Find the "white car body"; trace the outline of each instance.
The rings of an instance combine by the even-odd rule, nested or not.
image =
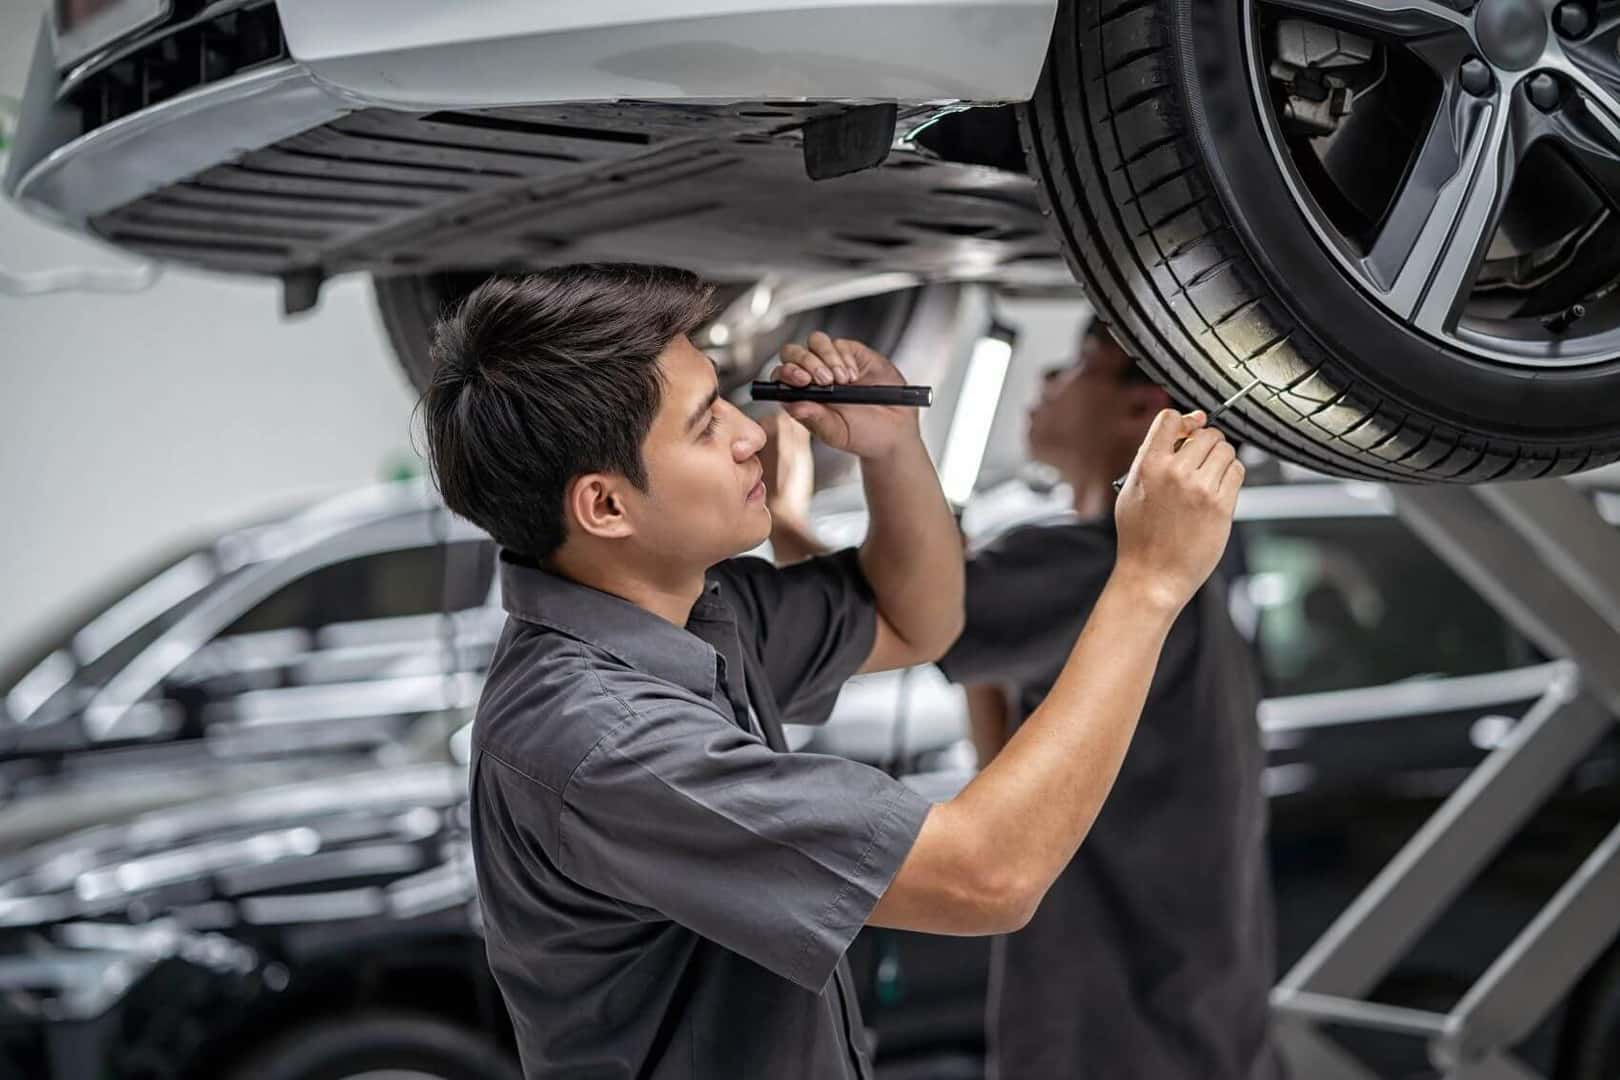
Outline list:
[[[96,56],[64,72],[54,71],[49,31],[42,36],[25,103],[24,123],[6,177],[6,192],[37,213],[73,226],[216,165],[367,107],[417,111],[624,100],[668,102],[805,101],[932,103],[1007,102],[1027,99],[1039,74],[1057,0],[598,0],[492,0],[472,6],[429,0],[276,0],[290,56],[274,65],[205,85],[75,137],[54,99]]]
[[[1024,100],[1033,89],[1051,32],[1057,0],[639,0],[493,0],[477,5],[477,19],[466,18],[467,8],[434,0],[278,0],[292,55],[322,84],[368,104],[401,108],[488,107],[540,102],[624,100],[863,100],[927,102]]]

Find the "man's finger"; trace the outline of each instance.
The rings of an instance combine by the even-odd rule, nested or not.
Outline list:
[[[1215,448],[1225,442],[1222,434],[1216,429],[1204,427],[1197,430],[1187,438],[1176,454],[1177,467],[1183,471],[1190,474],[1203,466]]]
[[[784,360],[775,373],[776,378],[780,381],[796,386],[805,386],[814,381],[813,375],[804,367],[797,363]]]
[[[1223,440],[1215,445],[1196,474],[1199,481],[1209,491],[1218,492],[1226,470],[1236,456],[1235,450],[1229,442]]]
[[[1161,452],[1166,453],[1170,452],[1176,440],[1182,436],[1181,416],[1172,409],[1162,409],[1155,417],[1139,450],[1146,453]]]
[[[1233,510],[1246,475],[1245,465],[1234,457],[1223,472],[1218,492],[1223,507],[1229,514]]]
[[[855,379],[859,380],[871,373],[881,356],[862,342],[852,339],[837,339],[836,343],[841,353],[850,365]]]
[[[808,343],[810,349],[826,366],[834,382],[846,383],[851,380],[845,363],[832,339],[825,332],[817,331],[810,335]]]
[[[1126,481],[1121,490],[1126,490],[1139,481],[1140,474],[1147,461],[1154,455],[1167,456],[1172,453],[1175,442],[1180,438],[1181,416],[1173,410],[1165,409],[1156,415],[1134,458],[1131,466],[1126,475]]]
[[[846,341],[833,339],[823,331],[812,336],[825,339],[827,346],[827,356],[834,371],[836,380],[842,383],[853,383],[858,381],[860,376],[860,367],[854,356],[846,347]]]
[[[841,365],[850,383],[857,383],[862,379],[865,373],[865,366],[858,352],[855,348],[856,343],[849,339],[834,339],[833,343]]]
[[[829,386],[834,380],[832,372],[823,358],[812,350],[795,344],[784,345],[780,356],[785,363],[793,363],[808,371],[815,383]]]
[[[1173,452],[1177,442],[1187,437],[1202,425],[1201,412],[1185,416],[1170,409],[1164,409],[1156,416],[1139,451],[1139,455],[1168,457]]]
[[[790,364],[799,366],[812,373],[817,362],[817,357],[803,346],[795,343],[789,343],[782,346],[780,353],[780,358],[784,365]]]

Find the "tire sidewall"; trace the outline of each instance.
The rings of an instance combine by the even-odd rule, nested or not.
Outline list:
[[[1322,246],[1284,180],[1265,135],[1250,84],[1242,3],[1172,0],[1168,4],[1174,69],[1188,117],[1190,131],[1231,227],[1276,296],[1330,355],[1344,358],[1356,377],[1403,407],[1484,434],[1552,444],[1620,435],[1620,362],[1613,361],[1576,369],[1529,369],[1494,363],[1450,349],[1405,327],[1355,285]]]
[[[1558,1080],[1610,1080],[1620,1068],[1620,945],[1611,948],[1583,979],[1570,999],[1570,1014],[1566,1018],[1555,1074]]]
[[[381,1014],[326,1021],[288,1032],[233,1071],[231,1080],[340,1080],[369,1071],[392,1069],[417,1071],[446,1080],[520,1080],[519,1068],[492,1040],[434,1017],[402,1014]]]

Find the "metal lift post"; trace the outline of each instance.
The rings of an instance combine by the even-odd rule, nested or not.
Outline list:
[[[1620,717],[1620,531],[1602,519],[1589,497],[1561,479],[1477,487],[1393,487],[1396,512],[1433,550],[1543,651],[1567,664],[1564,673],[1282,980],[1272,994],[1277,1040],[1296,1075],[1314,1080],[1377,1080],[1376,1075],[1318,1029],[1323,1022],[1407,1034],[1427,1040],[1430,1059],[1447,1080],[1533,1080],[1539,1075],[1511,1053],[1620,933],[1620,824],[1608,835],[1449,1013],[1374,1004],[1364,999]]]

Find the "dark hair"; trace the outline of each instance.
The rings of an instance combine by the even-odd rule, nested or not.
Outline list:
[[[1118,373],[1121,381],[1129,383],[1154,383],[1155,381],[1139,364],[1134,355],[1121,344],[1108,325],[1102,319],[1100,315],[1091,314],[1080,335],[1080,341],[1093,338],[1116,347],[1124,358],[1125,362]]]
[[[627,265],[573,265],[520,277],[493,278],[477,287],[434,327],[432,379],[420,402],[431,472],[448,508],[485,529],[500,545],[535,560],[548,558],[567,536],[564,494],[577,475],[614,471],[646,491],[642,445],[660,405],[664,388],[656,360],[669,344],[712,318],[712,288],[691,273],[673,268]]]

